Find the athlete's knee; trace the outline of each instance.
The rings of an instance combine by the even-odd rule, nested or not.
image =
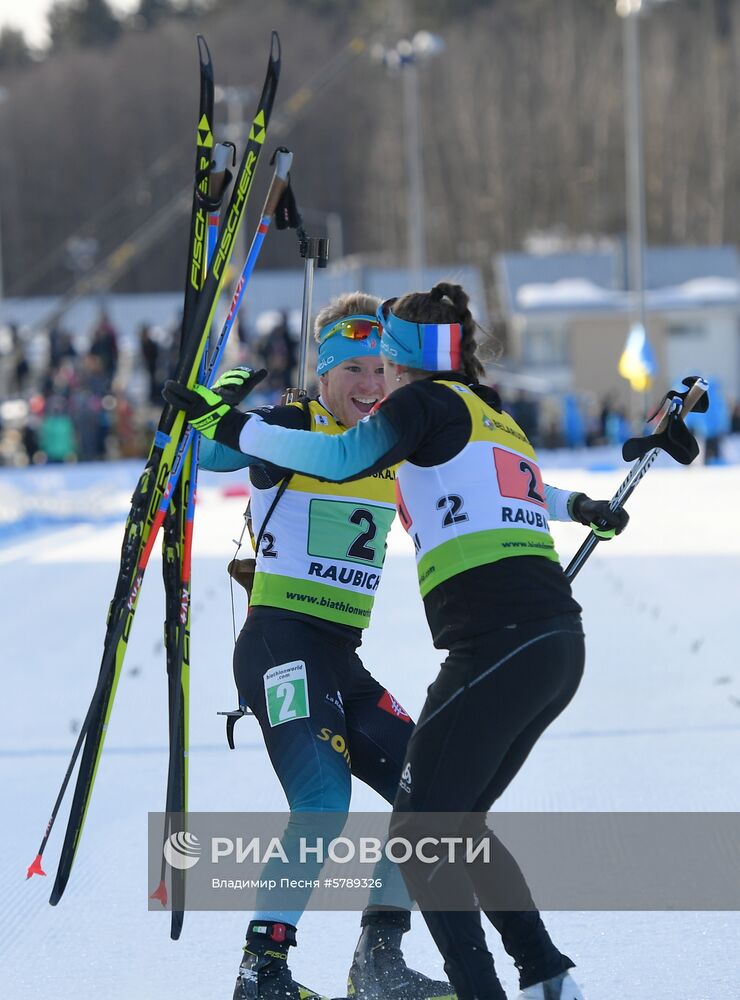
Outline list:
[[[348,774],[346,781],[342,774],[328,773],[316,773],[295,792],[289,796],[290,811],[302,813],[328,812],[346,815],[349,809],[351,794],[351,778]]]
[[[320,839],[326,845],[341,835],[348,817],[348,801],[343,808],[327,808],[318,810],[292,811],[285,832],[292,837],[308,845]]]

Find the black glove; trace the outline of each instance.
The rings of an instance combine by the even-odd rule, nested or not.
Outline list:
[[[264,369],[254,370],[246,366],[239,366],[223,373],[213,385],[212,389],[230,406],[237,407],[265,378],[268,372]]]
[[[192,426],[206,437],[239,451],[239,436],[249,416],[231,407],[215,392],[201,385],[195,385],[191,390],[174,380],[167,380],[162,393],[165,400],[177,409],[185,412],[186,418]]]
[[[582,492],[572,495],[568,505],[572,518],[580,523],[590,527],[597,536],[602,539],[609,539],[621,533],[627,525],[629,518],[628,513],[622,508],[615,510],[610,509],[610,501],[604,500],[594,501]]]

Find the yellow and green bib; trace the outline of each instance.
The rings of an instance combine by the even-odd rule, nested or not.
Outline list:
[[[385,556],[386,539],[395,515],[394,471],[390,469],[344,484],[329,483],[295,472],[270,517],[259,546],[251,604],[283,608],[346,625],[363,628],[368,626]],[[339,434],[346,429],[316,400],[308,404],[312,432]],[[251,499],[252,529],[256,538],[279,486],[264,490],[253,490]]]
[[[513,556],[531,555],[559,561],[549,529],[543,482],[534,451],[521,429],[508,414],[498,412],[486,404],[468,387],[459,382],[439,381],[441,385],[458,394],[470,413],[472,427],[468,443],[453,459],[439,465],[423,468],[407,461],[398,466],[396,483],[399,517],[414,541],[420,590],[423,597],[435,587],[454,576],[472,568]]]

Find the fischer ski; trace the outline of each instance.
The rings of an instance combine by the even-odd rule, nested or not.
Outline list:
[[[163,574],[166,614],[164,633],[168,681],[169,754],[163,842],[172,834],[182,832],[172,828],[174,817],[187,812],[187,772],[189,737],[190,616],[191,604],[191,559],[197,482],[199,437],[195,436],[192,447],[185,454],[182,479],[171,491],[172,499],[163,524]],[[223,195],[231,179],[228,162],[233,150],[232,144],[218,144],[214,150],[213,160],[204,168],[196,168],[196,197],[194,201],[190,251],[187,268],[188,290],[194,289],[199,270],[203,286],[215,243],[211,238],[218,221]],[[172,897],[171,938],[179,939],[184,917],[185,871],[173,869],[171,873]],[[192,333],[192,314],[198,300],[195,294],[188,303],[187,294],[183,317],[183,345]],[[163,854],[160,884],[152,895],[166,905],[167,893]],[[205,114],[209,123],[213,118],[213,89],[211,85],[208,108],[200,118],[199,137]],[[207,232],[199,216],[207,196],[208,226]],[[198,376],[204,375],[205,351]]]
[[[187,811],[187,760],[189,741],[189,713],[191,566],[192,537],[197,479],[198,439],[185,457],[183,476],[173,494],[163,525],[162,567],[165,597],[164,641],[168,682],[169,745],[163,842],[174,833],[171,817]],[[227,164],[233,152],[232,144],[215,144],[211,160],[214,95],[214,79],[209,59],[205,66],[201,53],[201,94],[198,125],[194,192],[182,327],[181,350],[193,334],[193,319],[212,253],[210,238],[218,219],[223,196],[232,177]],[[174,940],[180,937],[184,916],[185,871],[171,870],[172,903],[170,935]],[[163,854],[160,884],[154,895],[166,903],[165,867]]]
[[[278,147],[270,162],[275,164],[275,170],[262,212],[262,216],[251,245],[239,280],[236,286],[222,330],[214,347],[204,375],[200,381],[207,386],[212,385],[247,286],[274,214],[280,212],[280,202],[284,192],[289,188],[289,174],[293,154],[284,147]],[[197,432],[190,425],[186,425],[176,452],[168,484],[162,499],[156,518],[163,519],[168,508],[169,498],[179,481],[189,447]],[[290,228],[288,223],[277,228]]]
[[[39,851],[27,874],[42,874],[42,856],[78,756],[83,751],[57,875],[50,898],[52,905],[58,903],[66,886],[82,831],[141,585],[157,532],[164,518],[158,516],[163,497],[172,495],[169,477],[184,425],[183,415],[167,404],[163,411],[147,462],[133,495],[131,509],[125,526],[119,574],[109,611],[103,654],[95,689]],[[266,135],[280,73],[280,48],[278,36],[273,31],[267,72],[258,108],[235,180],[214,253],[213,264],[202,286],[194,312],[191,337],[184,343],[175,378],[190,386],[196,381],[208,336],[251,188],[257,163]]]

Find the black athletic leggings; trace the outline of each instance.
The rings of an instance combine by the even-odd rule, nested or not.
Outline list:
[[[432,686],[409,744],[391,824],[391,835],[408,838],[412,843],[429,834],[428,824],[418,812],[450,812],[460,815],[450,819],[468,834],[469,813],[486,813],[516,775],[543,731],[565,708],[578,688],[584,667],[584,638],[579,615],[570,614],[504,628],[453,646]],[[461,1000],[505,1000],[477,913],[442,912],[445,901],[460,897],[460,878],[467,879],[471,897],[491,898],[495,886],[503,881],[517,902],[517,912],[487,912],[509,954],[515,940],[522,987],[539,982],[573,965],[550,944],[524,878],[514,858],[484,826],[479,832],[491,838],[492,864],[430,865],[412,859],[401,867],[411,895],[417,900],[445,962],[445,969]]]

